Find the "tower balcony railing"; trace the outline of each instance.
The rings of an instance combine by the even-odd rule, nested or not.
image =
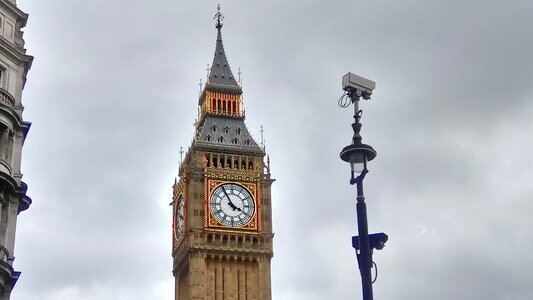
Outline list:
[[[237,111],[238,110],[230,110],[218,109],[214,109],[206,108],[205,110],[204,108],[204,113],[209,113],[217,115],[222,115],[232,117],[243,117],[244,115],[244,110],[241,109]]]
[[[13,107],[15,106],[15,98],[6,90],[2,88],[0,88],[0,103],[3,103]]]

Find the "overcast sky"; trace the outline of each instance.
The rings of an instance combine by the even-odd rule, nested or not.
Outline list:
[[[274,300],[361,299],[361,285],[350,237],[357,234],[355,215],[355,188],[349,185],[349,166],[338,158],[339,151],[351,141],[352,108],[344,109],[337,106],[343,74],[352,72],[377,82],[371,101],[363,101],[363,141],[378,150],[365,181],[370,231],[389,234],[387,246],[373,256],[379,270],[374,289],[375,299],[414,300],[432,299],[516,300],[533,299],[533,239],[531,213],[533,206],[533,5],[531,1],[298,1],[54,0],[18,0],[18,6],[30,15],[24,36],[29,54],[35,57],[23,95],[24,119],[33,123],[24,147],[22,169],[34,204],[18,218],[15,270],[23,271],[11,299],[18,300],[131,300],[174,299],[171,251],[171,187],[178,172],[179,149],[191,145],[200,79],[205,82],[206,66],[212,62],[217,34],[213,18],[219,1],[226,19],[222,32],[226,53],[234,74],[241,68],[248,128],[259,141],[259,127],[263,125],[273,178],[274,257],[272,261],[272,291]]]

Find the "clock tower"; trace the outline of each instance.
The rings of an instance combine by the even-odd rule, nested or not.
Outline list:
[[[255,142],[244,123],[245,115],[242,99],[242,87],[233,76],[224,50],[221,33],[223,17],[219,8],[215,16],[217,33],[215,55],[205,86],[199,98],[199,117],[195,129],[193,141],[179,167],[179,180],[173,185],[173,237],[172,250],[176,300],[271,300],[271,281],[270,262],[273,255],[271,212],[271,178],[268,158],[264,164],[265,150]]]

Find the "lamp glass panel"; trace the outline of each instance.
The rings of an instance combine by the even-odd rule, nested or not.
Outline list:
[[[365,159],[366,159],[365,155],[362,153],[355,152],[350,156],[350,160],[351,170],[356,173],[360,173],[363,171],[365,163]]]

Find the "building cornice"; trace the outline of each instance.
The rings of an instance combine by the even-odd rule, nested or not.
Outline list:
[[[7,116],[12,119],[13,124],[16,124],[18,128],[16,129],[22,129],[23,135],[24,141],[26,137],[29,130],[31,126],[31,122],[25,121],[21,118],[19,114],[17,114],[13,108],[8,105],[1,103],[0,104],[0,110],[3,114],[3,115]]]
[[[16,22],[20,24],[21,28],[26,26],[27,20],[29,15],[25,13],[16,6],[16,5],[9,1],[5,0],[0,0],[0,5],[3,9],[7,10],[17,17],[17,18]]]
[[[15,271],[11,265],[7,262],[3,260],[0,260],[0,282],[2,290],[12,290],[14,287],[17,281],[20,276],[21,272]]]
[[[23,66],[25,68],[23,76],[24,82],[28,71],[31,67],[33,60],[33,56],[27,55],[25,53],[25,49],[19,50],[11,43],[4,38],[0,36],[0,44],[1,52],[6,55],[13,61],[19,65]]]

